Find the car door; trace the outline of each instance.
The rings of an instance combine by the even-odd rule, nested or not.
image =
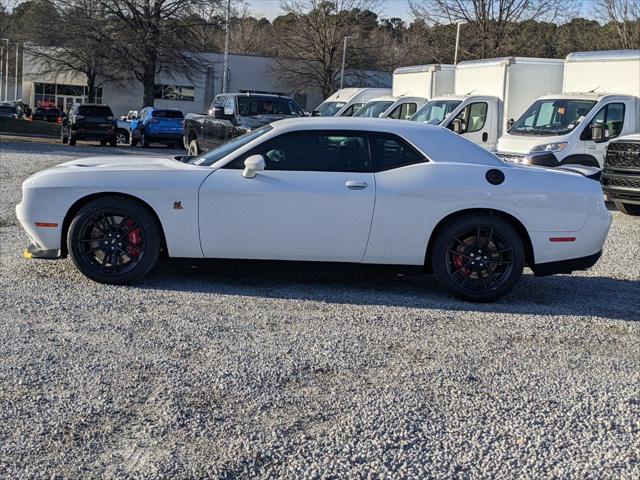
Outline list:
[[[625,104],[621,102],[613,102],[602,107],[585,127],[581,134],[581,139],[584,143],[584,153],[595,157],[601,167],[604,165],[604,160],[608,143],[608,141],[619,136],[622,133],[625,119]],[[591,126],[594,124],[604,124],[606,141],[596,142],[591,139]]]
[[[207,177],[200,190],[199,222],[202,248],[205,257],[284,260],[360,262],[365,253],[373,212],[375,196],[374,176],[371,171],[367,135],[363,133],[332,131],[310,131],[284,134],[265,142]],[[253,154],[263,155],[267,167],[253,178],[243,178],[242,173],[244,159]]]
[[[206,150],[212,149],[223,143],[226,139],[225,131],[228,131],[231,125],[224,112],[234,101],[234,96],[221,95],[214,99],[213,107],[205,119],[203,128],[204,134],[204,145]]]
[[[490,135],[490,122],[487,121],[488,111],[488,102],[473,102],[466,105],[458,114],[455,118],[463,121],[465,128],[462,134],[465,138],[473,142],[486,148],[492,147],[488,143]]]

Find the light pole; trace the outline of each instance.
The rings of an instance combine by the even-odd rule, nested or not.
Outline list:
[[[5,66],[4,80],[5,84],[4,93],[4,100],[8,100],[8,89],[9,67],[9,50],[10,44],[9,39],[4,38],[6,39],[2,39],[2,41],[6,42]],[[0,91],[1,93],[2,86],[0,83]]]
[[[231,0],[227,0],[226,18],[225,25],[225,33],[224,54],[223,71],[223,75],[222,92],[227,94],[228,84],[228,64],[229,48],[230,34],[229,30],[230,14],[230,6]]]
[[[4,77],[3,73],[4,61],[4,45],[3,47],[1,40],[0,43],[0,101],[3,101],[2,88]]]
[[[15,68],[15,77],[14,82],[15,86],[14,101],[18,101],[18,85],[19,63],[19,42],[16,42],[16,47]]]
[[[340,89],[344,88],[343,87],[344,79],[345,64],[346,62],[346,56],[347,42],[349,38],[353,38],[353,36],[351,35],[347,35],[344,37],[343,50],[343,54],[341,72]]]
[[[454,64],[455,66],[458,62],[458,56],[459,44],[461,27],[462,25],[468,23],[463,21],[459,21],[457,24],[456,42],[455,47],[454,60]]]

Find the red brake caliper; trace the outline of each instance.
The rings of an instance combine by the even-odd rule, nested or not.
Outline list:
[[[140,231],[138,227],[131,229],[127,234],[127,243],[134,245],[140,245],[142,240],[140,235]],[[127,251],[132,257],[136,258],[140,255],[141,251],[139,248],[128,246]],[[130,229],[135,226],[135,222],[131,219],[128,219],[126,223],[127,228]]]
[[[456,270],[459,270],[465,263],[465,261],[463,257],[459,255],[454,254],[452,260]],[[468,276],[470,272],[468,268],[464,267],[460,272],[464,277]]]

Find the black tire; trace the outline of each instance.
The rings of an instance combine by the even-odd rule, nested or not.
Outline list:
[[[76,138],[72,136],[69,136],[68,141],[68,145],[71,146],[75,146],[76,144]]]
[[[116,136],[116,140],[117,144],[125,145],[129,144],[129,135],[127,131],[123,129],[118,129],[117,132]]]
[[[625,203],[619,202],[615,202],[616,208],[621,212],[627,215],[634,216],[640,216],[640,205]]]
[[[149,272],[155,265],[158,259],[161,247],[161,230],[154,216],[147,207],[132,199],[118,196],[106,196],[90,201],[78,211],[71,222],[67,235],[67,246],[72,261],[85,276],[99,283],[114,284],[127,284],[137,281]]]
[[[150,146],[150,142],[148,137],[145,135],[144,130],[141,134],[141,140],[140,138],[141,145],[143,148],[147,148]]]
[[[106,139],[105,139],[101,140],[100,141],[100,145],[104,147],[105,145],[106,147],[107,141]]]
[[[525,254],[523,242],[518,233],[507,221],[493,215],[480,215],[463,216],[450,222],[441,229],[434,241],[431,259],[433,270],[441,284],[456,297],[473,302],[488,302],[496,300],[509,292],[521,277],[525,261]]]
[[[190,156],[196,156],[200,155],[201,151],[197,141],[197,139],[192,139],[189,143],[187,150],[187,154]]]
[[[117,147],[118,142],[117,139],[117,135],[113,137],[109,140],[109,146],[112,147]]]

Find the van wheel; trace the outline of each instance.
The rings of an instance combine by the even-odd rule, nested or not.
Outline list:
[[[615,205],[618,210],[623,213],[627,215],[636,216],[640,216],[640,205],[619,202],[615,202]]]
[[[525,255],[523,243],[517,232],[506,220],[490,215],[474,215],[459,218],[449,223],[437,236],[433,245],[432,260],[433,270],[441,284],[458,298],[473,302],[488,302],[496,300],[510,291],[521,277],[525,261]]]
[[[189,143],[188,148],[188,155],[191,156],[197,156],[201,154],[200,149],[198,143],[196,139],[192,139]]]
[[[77,212],[70,225],[67,236],[67,245],[72,261],[83,274],[96,282],[112,284],[126,284],[136,281],[148,273],[156,264],[161,248],[161,233],[159,225],[147,207],[132,199],[115,196],[107,196],[90,201]]]

